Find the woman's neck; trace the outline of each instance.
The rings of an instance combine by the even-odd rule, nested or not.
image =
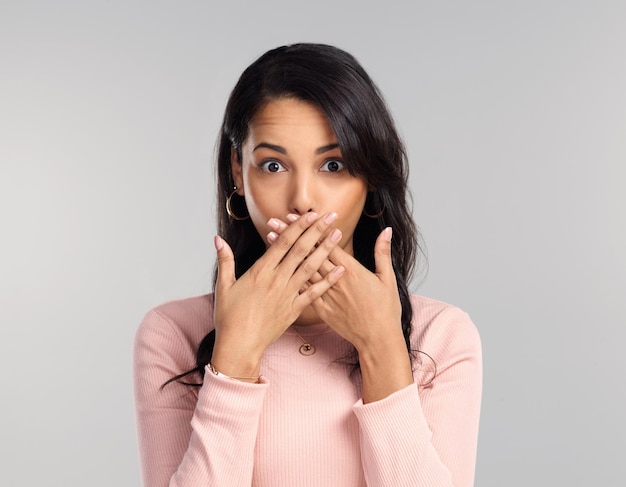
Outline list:
[[[303,311],[293,324],[299,326],[309,326],[322,323],[322,321],[318,315],[315,311],[312,306],[308,305]]]

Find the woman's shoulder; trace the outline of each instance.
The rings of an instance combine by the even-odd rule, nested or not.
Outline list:
[[[411,295],[410,299],[412,304],[413,312],[411,340],[413,347],[432,356],[439,357],[439,362],[447,357],[462,355],[479,357],[481,353],[481,344],[478,330],[467,312],[453,305],[434,299],[416,295]]]
[[[468,313],[458,307],[443,301],[419,295],[412,294],[410,300],[413,311],[413,326],[419,329],[425,328],[435,324],[440,326],[452,322],[459,323],[460,325],[475,329],[475,327]]]
[[[137,330],[135,341],[136,345],[148,342],[153,346],[170,348],[178,346],[195,349],[206,334],[213,329],[213,294],[207,294],[188,298],[169,301],[154,307],[145,314]]]
[[[413,321],[423,322],[427,322],[437,318],[443,313],[446,314],[455,314],[468,316],[468,314],[460,308],[446,302],[432,298],[414,294],[410,294],[410,300],[413,310]]]

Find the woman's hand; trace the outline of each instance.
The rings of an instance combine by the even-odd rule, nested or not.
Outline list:
[[[275,242],[240,279],[235,279],[235,265],[233,253],[229,245],[219,237],[215,238],[218,262],[218,276],[215,291],[215,304],[214,317],[216,336],[212,365],[221,372],[232,377],[249,377],[258,376],[260,359],[265,349],[279,337],[297,318],[303,310],[330,289],[343,276],[344,268],[330,264],[326,259],[341,239],[341,231],[329,228],[338,216],[334,213],[330,213],[321,218],[315,213],[307,213],[289,225],[282,226],[281,235],[271,234]],[[309,285],[304,286],[320,269],[321,263],[325,263],[324,275]],[[318,245],[323,233],[327,234]]]
[[[322,320],[330,326],[340,335],[354,345],[358,352],[363,376],[363,398],[365,403],[382,398],[413,382],[409,358],[401,325],[402,310],[391,255],[392,228],[388,227],[379,234],[374,246],[375,274],[368,270],[352,256],[339,247],[334,248],[315,274],[308,280],[308,285],[315,286],[324,281],[337,265],[345,269],[342,279],[312,302],[312,306]],[[268,240],[276,242],[275,236],[268,236]],[[287,227],[284,223],[277,231]]]
[[[352,256],[339,247],[333,249],[328,258],[320,267],[319,272],[313,275],[309,282],[315,284],[322,281],[336,265],[346,268],[342,280],[336,287],[314,301],[312,305],[322,320],[328,324],[341,336],[352,343],[360,353],[385,341],[394,335],[402,337],[401,324],[401,305],[391,259],[391,228],[385,228],[377,238],[374,249],[376,272],[372,273]]]

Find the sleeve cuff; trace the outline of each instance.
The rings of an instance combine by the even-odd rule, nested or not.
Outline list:
[[[413,383],[399,390],[380,400],[365,405],[361,399],[354,404],[353,409],[361,427],[362,432],[371,434],[375,436],[381,434],[385,436],[400,431],[410,431],[425,439],[430,439],[431,433],[423,412],[417,385]]]

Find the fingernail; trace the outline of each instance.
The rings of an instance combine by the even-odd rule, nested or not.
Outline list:
[[[278,230],[280,226],[280,224],[278,220],[274,218],[271,218],[267,223],[267,225],[271,228],[275,230]]]
[[[383,232],[384,232],[383,237],[386,241],[391,242],[392,238],[392,229],[391,227],[387,227]]]
[[[214,245],[217,251],[219,252],[223,247],[223,243],[222,239],[218,236],[216,235],[214,238]]]
[[[342,234],[340,230],[336,229],[332,231],[330,237],[332,242],[338,242],[340,239],[341,241]]]
[[[307,213],[306,220],[309,223],[311,223],[317,220],[318,218],[318,214],[314,212],[309,212],[311,213]]]
[[[326,224],[332,224],[337,218],[337,214],[334,212],[330,212],[332,213],[327,214],[324,220]]]
[[[267,236],[267,240],[271,243],[273,243],[278,237],[278,235],[274,232],[270,232]]]
[[[345,270],[346,269],[342,266],[337,266],[333,271],[334,274],[339,277],[340,276],[344,274]]]
[[[291,213],[286,216],[287,220],[293,223],[294,222],[298,220],[298,215]]]

